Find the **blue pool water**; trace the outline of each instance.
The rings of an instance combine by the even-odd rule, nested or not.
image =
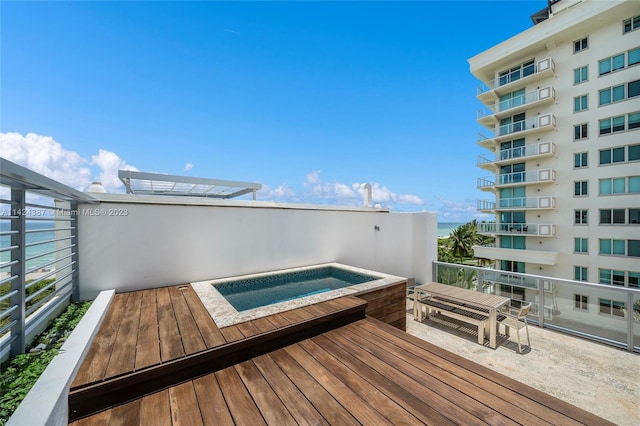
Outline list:
[[[214,286],[237,311],[242,311],[325,292],[378,279],[379,277],[357,273],[330,266],[326,267],[241,280],[231,281],[220,284]]]

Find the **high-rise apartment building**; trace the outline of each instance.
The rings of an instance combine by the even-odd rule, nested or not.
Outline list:
[[[495,223],[480,223],[479,233],[496,237],[495,247],[475,247],[475,256],[495,260],[497,269],[638,288],[640,277],[640,1],[549,0],[548,7],[532,16],[534,23],[531,28],[469,59],[472,74],[482,82],[476,98],[483,104],[477,121],[487,129],[477,143],[488,151],[478,157],[478,165],[487,175],[478,179],[478,188],[487,193],[487,199],[478,202],[478,210],[495,214]],[[525,291],[521,285],[510,288],[516,298]]]

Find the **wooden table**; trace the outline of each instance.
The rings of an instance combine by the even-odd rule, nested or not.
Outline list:
[[[418,321],[420,299],[427,294],[444,297],[461,303],[474,305],[481,308],[488,309],[489,323],[489,339],[491,348],[496,348],[497,322],[497,316],[498,310],[510,302],[510,298],[485,293],[473,290],[469,290],[454,286],[437,283],[430,283],[422,285],[416,286],[414,296],[414,319]]]

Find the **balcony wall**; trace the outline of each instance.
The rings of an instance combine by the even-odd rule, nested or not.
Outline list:
[[[420,282],[427,282],[431,276],[431,262],[437,258],[437,222],[435,213],[392,213],[370,209],[250,202],[201,200],[167,197],[147,197],[106,194],[101,196],[100,215],[81,215],[79,219],[81,299],[92,299],[102,290],[113,289],[121,292],[294,267],[333,261],[415,279]],[[85,206],[95,212],[96,206]],[[109,212],[121,214],[112,217]]]

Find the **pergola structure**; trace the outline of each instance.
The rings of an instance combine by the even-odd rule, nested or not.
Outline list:
[[[125,186],[127,194],[158,195],[183,196],[228,199],[233,198],[253,192],[253,200],[256,200],[256,192],[262,188],[262,184],[243,182],[163,174],[123,170],[118,170],[118,176]]]

